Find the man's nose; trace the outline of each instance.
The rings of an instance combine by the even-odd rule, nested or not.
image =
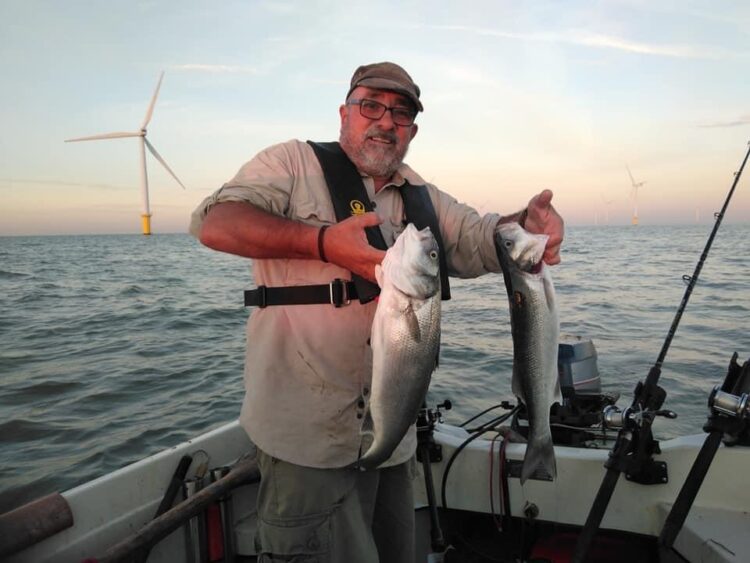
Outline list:
[[[395,129],[396,125],[393,120],[392,115],[392,108],[387,108],[384,113],[382,117],[377,121],[378,125],[384,129],[390,130]]]

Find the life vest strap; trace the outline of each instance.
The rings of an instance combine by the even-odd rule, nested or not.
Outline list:
[[[244,291],[244,305],[264,308],[268,306],[283,305],[330,304],[337,308],[348,304],[358,298],[356,286],[353,282],[336,278],[328,284],[289,286],[275,287],[259,286],[255,289]]]

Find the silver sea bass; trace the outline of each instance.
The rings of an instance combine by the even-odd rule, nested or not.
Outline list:
[[[416,419],[427,392],[432,373],[436,367],[440,336],[441,303],[438,252],[438,245],[429,228],[418,231],[413,224],[409,224],[388,251],[381,265],[376,268],[376,277],[381,291],[372,327],[371,342],[373,353],[373,370],[371,394],[362,433],[372,435],[372,443],[357,463],[359,467],[367,469],[376,467],[388,459]]]
[[[497,242],[509,297],[514,354],[512,386],[513,393],[525,404],[529,423],[528,441],[522,469],[521,480],[522,485],[538,469],[554,479],[556,475],[556,466],[549,420],[550,408],[553,403],[561,400],[557,363],[559,326],[554,287],[548,268],[541,260],[548,236],[530,234],[516,223],[500,224],[496,232]]]

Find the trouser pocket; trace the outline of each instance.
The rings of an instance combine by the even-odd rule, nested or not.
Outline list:
[[[330,558],[330,513],[301,517],[269,520],[260,519],[257,535],[260,544],[259,563],[327,563]]]

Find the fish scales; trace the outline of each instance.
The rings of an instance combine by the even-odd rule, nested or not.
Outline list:
[[[559,326],[554,287],[549,270],[541,260],[547,239],[546,235],[532,235],[515,223],[498,226],[498,248],[509,298],[514,356],[512,388],[514,393],[526,406],[529,426],[527,446],[521,477],[522,484],[538,470],[553,478],[556,476],[556,466],[549,420],[550,406],[561,399],[557,363]]]
[[[438,247],[434,237],[428,228],[419,231],[410,223],[386,254],[382,264],[375,271],[381,290],[372,328],[371,341],[373,353],[373,377],[363,432],[372,438],[372,443],[356,464],[366,469],[376,467],[388,459],[415,421],[428,389],[432,372],[436,366],[440,337],[440,317],[441,313]]]

